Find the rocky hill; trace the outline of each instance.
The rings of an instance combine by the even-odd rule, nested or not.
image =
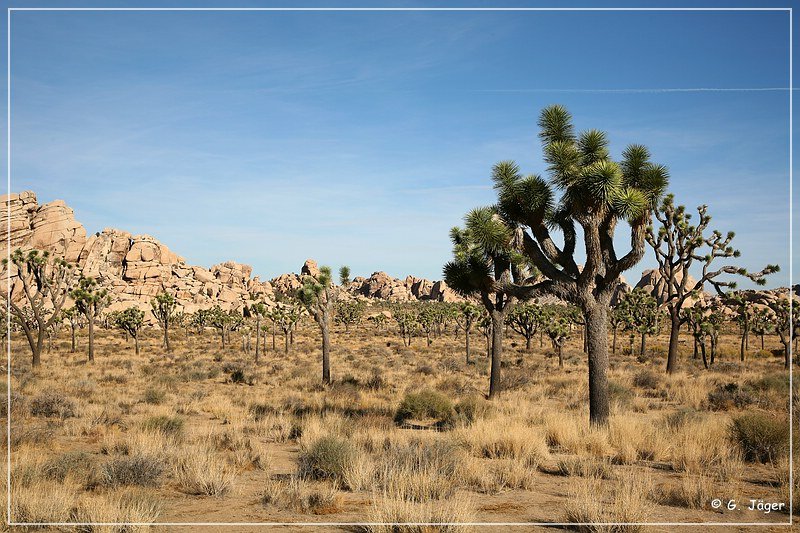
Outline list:
[[[60,199],[40,206],[34,192],[25,191],[18,194],[3,195],[0,219],[0,257],[6,257],[9,239],[11,248],[47,250],[77,265],[85,275],[94,278],[114,295],[111,310],[135,306],[147,311],[152,297],[165,289],[175,295],[183,311],[188,313],[218,304],[227,309],[239,309],[248,304],[256,293],[268,301],[274,300],[275,292],[291,293],[300,286],[300,274],[284,274],[270,281],[262,281],[258,276],[252,277],[252,266],[229,261],[208,268],[187,264],[184,259],[150,235],[134,235],[123,230],[108,228],[88,236],[85,227],[75,219],[73,210]],[[376,272],[369,278],[355,278],[348,289],[355,297],[376,298],[392,301],[437,300],[455,301],[460,298],[440,280],[435,282],[410,276],[402,280],[393,278],[384,272]],[[307,260],[300,273],[314,273],[318,267],[313,260]]]

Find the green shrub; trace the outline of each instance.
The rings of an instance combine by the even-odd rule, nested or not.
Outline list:
[[[453,406],[450,400],[442,394],[428,389],[415,393],[407,393],[400,405],[395,415],[395,422],[401,424],[410,419],[423,419],[430,418],[435,419],[440,423],[448,421],[452,418],[453,412]]]
[[[64,419],[76,416],[73,402],[66,397],[60,394],[52,392],[45,392],[34,397],[30,403],[30,411],[32,416],[49,417],[56,417]]]
[[[123,485],[154,486],[157,482],[164,470],[164,464],[159,460],[152,457],[141,455],[115,457],[108,461],[102,466],[101,473],[102,484],[114,487]]]
[[[356,450],[348,441],[334,436],[324,436],[314,442],[307,451],[301,454],[299,460],[301,476],[316,479],[343,479],[345,470],[354,458]]]
[[[159,405],[163,402],[166,397],[166,392],[163,390],[151,387],[146,389],[142,399],[146,403],[154,405]]]
[[[789,391],[789,379],[787,374],[783,373],[772,373],[764,376],[758,379],[748,381],[748,386],[757,391],[765,392],[772,391],[783,396],[787,395]]]
[[[184,420],[178,416],[172,417],[164,415],[148,417],[142,424],[142,428],[146,431],[163,433],[165,436],[178,437],[182,435],[184,427]]]
[[[739,447],[745,460],[750,461],[771,462],[779,459],[788,453],[790,433],[788,420],[784,418],[778,418],[762,413],[745,413],[733,419],[730,428],[730,437],[732,442]]]

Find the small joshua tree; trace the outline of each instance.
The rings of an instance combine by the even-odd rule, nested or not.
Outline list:
[[[73,266],[62,259],[53,257],[46,251],[32,250],[27,252],[17,249],[11,254],[10,259],[3,259],[3,264],[6,270],[6,282],[12,284],[8,291],[0,291],[0,295],[7,300],[12,313],[17,320],[25,335],[32,353],[32,366],[39,366],[41,362],[41,354],[45,337],[48,331],[61,316],[60,312],[73,285],[75,274]],[[13,265],[19,278],[19,283],[15,283],[10,270]]]
[[[768,305],[773,314],[774,320],[774,329],[784,347],[784,368],[789,370],[791,362],[791,342],[800,335],[800,301],[794,299],[790,306],[789,298],[779,298],[774,300],[770,301]]]
[[[71,330],[71,353],[76,353],[76,331],[79,325],[80,315],[78,311],[74,306],[70,308],[64,309],[62,311],[62,318],[68,322],[70,326]]]
[[[736,283],[719,278],[725,274],[743,276],[761,285],[765,284],[765,276],[779,271],[778,265],[768,265],[760,272],[750,273],[744,268],[728,265],[713,269],[711,264],[717,259],[738,258],[741,253],[730,245],[735,233],[729,231],[725,237],[715,229],[709,237],[705,235],[712,217],[707,214],[707,205],[697,207],[699,217],[697,225],[691,224],[691,216],[682,205],[675,207],[674,198],[671,194],[665,197],[654,214],[660,224],[657,233],[648,227],[647,241],[654,250],[659,266],[659,270],[665,286],[662,301],[669,313],[671,326],[667,363],[667,373],[674,373],[677,369],[679,332],[682,321],[681,309],[693,293],[702,291],[705,284],[710,284],[720,296],[725,296],[725,289],[735,289]],[[688,273],[696,261],[702,268],[702,275],[694,284],[690,284]]]
[[[572,330],[573,321],[571,315],[571,310],[558,305],[551,305],[542,309],[542,320],[544,333],[550,338],[553,348],[556,352],[558,359],[559,368],[563,368],[564,364],[563,355],[563,345],[568,338]]]
[[[727,295],[726,302],[729,307],[736,313],[736,321],[739,325],[741,334],[740,343],[740,361],[745,362],[746,351],[749,347],[749,334],[752,329],[753,323],[753,313],[754,311],[752,303],[742,294],[738,292]]]
[[[97,318],[106,306],[110,305],[110,297],[107,290],[99,288],[97,282],[93,278],[81,276],[78,282],[78,287],[69,294],[75,300],[75,308],[86,318],[88,326],[88,361],[94,362],[94,326]]]
[[[360,323],[366,307],[364,303],[356,300],[349,301],[338,301],[335,306],[335,320],[345,326],[345,332],[349,333],[350,326]]]
[[[267,315],[267,306],[262,302],[255,302],[250,307],[250,313],[254,319],[255,323],[256,344],[255,345],[255,362],[258,363],[260,350],[259,350],[261,335],[261,319]]]
[[[398,326],[398,331],[403,341],[404,346],[411,346],[412,340],[417,331],[419,325],[417,312],[416,313],[404,306],[398,306],[393,310],[392,315]]]
[[[531,351],[531,340],[536,333],[542,322],[542,309],[537,303],[528,303],[521,305],[517,305],[507,316],[506,322],[511,329],[523,336],[526,341],[526,350]]]
[[[144,324],[145,312],[135,307],[131,307],[120,312],[115,315],[114,320],[115,326],[122,330],[134,339],[135,353],[138,356],[140,352],[139,345],[139,333]]]
[[[342,288],[346,291],[351,281],[351,271],[349,266],[344,265],[339,268],[339,281]]]
[[[459,328],[463,330],[465,334],[465,343],[466,363],[471,365],[470,346],[470,333],[475,323],[482,315],[480,308],[471,302],[462,302],[458,308],[458,313],[456,317],[456,321]]]
[[[301,308],[297,303],[287,297],[281,301],[277,302],[267,316],[273,323],[273,350],[275,350],[275,325],[284,333],[284,353],[289,353],[290,339],[289,335],[291,331],[302,317]]]
[[[175,314],[177,310],[177,300],[171,295],[165,291],[157,295],[150,303],[153,314],[163,331],[163,346],[167,352],[171,351],[169,339],[169,325],[173,322]]]
[[[431,304],[427,304],[423,303],[416,314],[417,318],[416,319],[417,323],[426,335],[427,346],[431,346],[432,342],[431,337],[431,333],[434,332],[437,324],[437,309]]]
[[[644,355],[646,347],[646,336],[657,334],[659,323],[659,312],[658,305],[655,298],[642,289],[634,289],[632,292],[625,294],[622,298],[618,307],[624,315],[624,322],[625,328],[631,333],[631,353],[633,353],[633,339],[634,333],[640,334],[640,355]]]
[[[516,301],[516,297],[507,289],[514,281],[521,282],[523,277],[527,274],[523,260],[515,248],[515,231],[501,216],[496,207],[480,207],[465,215],[465,228],[451,228],[450,236],[454,246],[453,251],[454,259],[444,266],[444,276],[446,284],[462,295],[468,297],[478,295],[489,316],[492,326],[490,380],[488,399],[493,399],[500,394],[502,350],[505,317]],[[501,171],[495,166],[495,174]]]
[[[319,327],[322,335],[322,382],[326,385],[331,384],[330,369],[330,327],[334,306],[338,298],[338,288],[333,284],[330,267],[322,266],[317,277],[307,275],[303,277],[303,286],[297,293],[298,298],[312,316]]]
[[[764,336],[772,330],[773,326],[773,321],[771,311],[767,308],[756,308],[753,312],[751,319],[751,331],[760,337],[761,350],[764,350]]]

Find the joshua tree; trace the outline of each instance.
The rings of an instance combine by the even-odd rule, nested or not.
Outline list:
[[[172,295],[165,291],[157,295],[150,303],[153,314],[163,331],[163,343],[164,347],[167,352],[171,351],[168,331],[170,323],[173,321],[177,306],[177,302]]]
[[[345,291],[349,285],[351,281],[351,272],[349,266],[344,265],[339,268],[339,278],[340,284]]]
[[[334,306],[338,298],[338,288],[333,284],[330,267],[322,266],[317,277],[307,275],[303,277],[303,286],[298,292],[298,298],[312,316],[319,327],[322,335],[322,382],[326,385],[331,384],[330,369],[330,327]],[[349,278],[349,268],[343,267],[339,270],[343,278]]]
[[[421,304],[421,307],[416,314],[416,321],[426,335],[427,346],[431,346],[432,342],[431,338],[431,334],[435,329],[437,322],[437,309],[431,304]]]
[[[680,311],[693,292],[701,292],[706,283],[710,284],[721,296],[725,294],[724,289],[735,289],[735,282],[718,279],[724,274],[744,276],[760,285],[765,284],[765,276],[778,271],[778,265],[769,265],[759,272],[749,274],[746,269],[731,265],[726,265],[712,271],[712,264],[715,259],[737,258],[741,253],[730,245],[734,235],[733,231],[724,236],[715,229],[708,238],[705,233],[711,220],[705,205],[697,207],[699,218],[696,226],[690,223],[691,216],[682,205],[675,207],[674,198],[671,194],[665,197],[661,205],[654,213],[660,225],[656,234],[648,227],[647,241],[654,250],[664,284],[664,293],[661,298],[669,313],[671,326],[667,365],[667,373],[673,373],[677,370],[679,330],[682,320]],[[694,284],[690,284],[688,273],[695,262],[702,267],[702,275]]]
[[[115,325],[133,338],[135,347],[135,354],[138,356],[140,352],[138,338],[139,340],[139,333],[144,324],[144,319],[145,315],[144,311],[134,307],[131,307],[120,312],[115,315],[114,320]]]
[[[539,122],[545,157],[551,177],[550,183],[536,175],[523,176],[514,162],[503,162],[494,167],[493,178],[498,195],[498,212],[507,228],[514,231],[515,249],[525,256],[516,262],[534,265],[546,279],[542,281],[531,278],[512,279],[511,275],[491,280],[484,276],[484,284],[502,297],[528,299],[548,292],[578,306],[585,318],[588,344],[589,378],[589,419],[593,425],[607,425],[609,416],[607,315],[611,298],[621,273],[636,265],[644,255],[644,234],[654,208],[668,182],[666,167],[650,163],[647,148],[637,145],[629,146],[623,153],[623,160],[618,163],[610,159],[606,134],[594,129],[575,135],[570,114],[562,106],[550,106],[542,111]],[[619,258],[615,250],[614,234],[621,221],[630,225],[630,250]],[[583,269],[578,269],[575,252],[578,235],[576,225],[581,227],[586,260]],[[563,244],[560,248],[551,236],[552,229],[559,229],[563,235]],[[555,200],[553,188],[563,190],[560,201]]]
[[[740,347],[740,361],[743,362],[745,361],[746,350],[749,349],[749,334],[752,329],[753,324],[753,305],[742,293],[731,293],[726,300],[727,305],[736,313],[736,320],[740,327],[741,334]]]
[[[522,305],[518,305],[507,315],[506,322],[511,329],[523,336],[526,341],[526,350],[530,351],[531,347],[531,340],[542,323],[542,309],[537,303],[529,303]]]
[[[774,316],[774,329],[784,347],[784,368],[788,370],[791,363],[790,354],[792,341],[800,335],[800,301],[794,299],[790,306],[789,298],[779,298],[769,302],[768,305]]]
[[[40,366],[43,343],[48,331],[56,321],[60,319],[60,312],[73,284],[75,275],[72,265],[62,259],[53,257],[46,251],[31,250],[27,252],[17,249],[10,255],[10,265],[8,259],[3,259],[3,264],[6,269],[6,282],[11,285],[8,291],[0,291],[1,296],[7,299],[12,313],[17,319],[25,335],[32,353],[32,366]],[[14,283],[13,273],[10,269],[12,264],[19,278],[19,283]]]
[[[344,324],[346,333],[349,332],[349,326],[360,323],[362,317],[365,310],[365,303],[358,301],[352,300],[350,301],[337,301],[335,308],[335,318],[337,322]]]
[[[94,327],[95,321],[105,307],[110,304],[110,297],[106,289],[100,289],[93,278],[81,276],[78,282],[78,287],[69,294],[75,300],[75,308],[86,318],[88,326],[88,358],[90,362],[94,362]]]
[[[773,324],[772,316],[770,310],[766,308],[756,308],[753,313],[751,319],[751,331],[760,337],[761,345],[761,350],[764,350],[764,336],[771,331]]]
[[[398,306],[392,311],[392,316],[398,325],[398,331],[403,341],[404,346],[411,346],[412,340],[419,325],[418,320],[418,315],[407,308],[402,306]]]
[[[259,359],[259,350],[261,334],[261,325],[260,327],[261,318],[267,315],[267,308],[265,304],[261,302],[256,302],[250,306],[250,314],[254,317],[255,321],[256,342],[255,347],[255,362],[257,363]]]
[[[291,331],[302,316],[300,307],[294,302],[288,298],[276,303],[275,307],[269,312],[267,316],[273,323],[273,350],[275,350],[275,326],[279,327],[282,331],[284,335],[284,352],[288,354],[289,352],[290,341],[289,336]]]
[[[458,327],[464,331],[465,335],[465,342],[466,362],[469,366],[471,362],[470,353],[470,334],[476,320],[480,318],[481,314],[480,308],[474,304],[469,302],[464,302],[459,305],[456,320]]]
[[[617,333],[620,328],[624,329],[630,320],[628,314],[629,310],[627,305],[622,297],[615,307],[610,311],[608,319],[613,333],[612,348],[612,354],[616,354],[617,338]]]
[[[618,308],[623,317],[624,327],[630,331],[631,337],[631,353],[633,353],[633,341],[634,333],[640,334],[640,355],[644,355],[646,346],[646,336],[656,334],[658,330],[659,314],[658,305],[655,298],[642,289],[634,289],[633,291],[624,295],[621,299]]]
[[[572,321],[568,311],[560,306],[551,305],[542,310],[543,326],[544,333],[550,338],[553,347],[558,357],[559,368],[563,368],[563,345],[570,335],[572,328]]]
[[[454,259],[444,266],[444,275],[446,283],[457,292],[465,296],[478,295],[489,316],[492,325],[490,382],[488,398],[493,400],[500,392],[501,380],[500,376],[505,317],[516,300],[509,288],[515,282],[520,282],[526,273],[524,261],[515,248],[516,232],[503,218],[496,207],[480,207],[465,215],[465,228],[451,228],[450,236],[454,246]],[[500,171],[496,165],[495,176]]]
[[[71,353],[76,353],[76,331],[79,325],[80,315],[78,311],[74,306],[70,308],[64,309],[62,311],[62,318],[68,322],[70,326],[71,330]]]

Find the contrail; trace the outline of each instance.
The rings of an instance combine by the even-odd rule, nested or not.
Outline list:
[[[697,87],[699,88],[623,88],[601,89],[579,89],[575,88],[531,89],[473,89],[474,92],[545,93],[657,93],[673,93],[696,92],[771,92],[790,91],[789,87],[753,87],[729,88]]]

